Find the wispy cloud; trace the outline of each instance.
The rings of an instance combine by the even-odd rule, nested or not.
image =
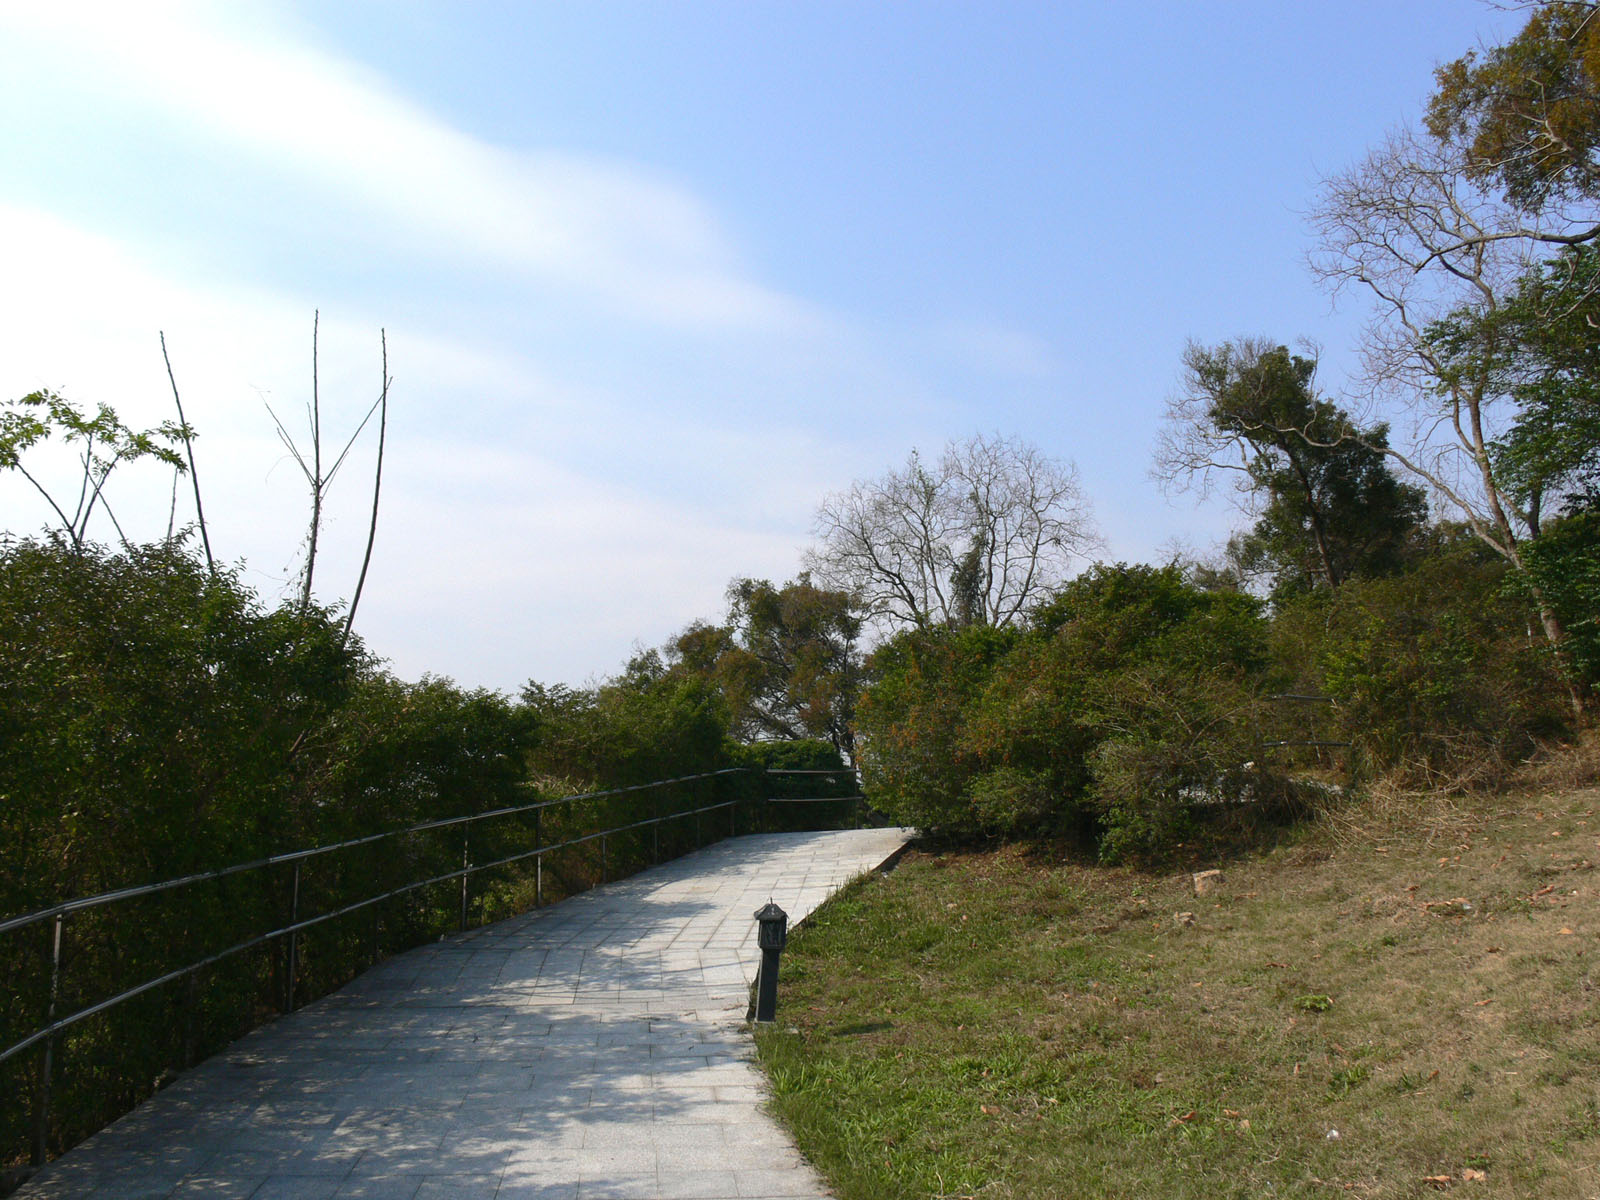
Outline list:
[[[356,63],[298,42],[266,12],[195,3],[51,2],[0,6],[0,22],[32,52],[48,55],[82,87],[114,94],[120,105],[138,104],[178,134],[265,161],[311,188],[356,204],[377,221],[406,227],[414,247],[535,274],[629,315],[678,328],[804,331],[825,321],[815,307],[747,277],[713,213],[684,185],[628,164],[569,154],[508,150],[455,129],[396,92],[385,80]]]

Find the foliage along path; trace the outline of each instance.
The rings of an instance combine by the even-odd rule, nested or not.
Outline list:
[[[754,836],[733,839],[552,906],[396,956],[330,996],[251,1034],[45,1169],[18,1193],[18,1200],[177,1198],[475,1197],[484,1200],[577,1200],[590,1197],[822,1197],[824,1186],[761,1109],[763,1092],[743,1025],[757,961],[752,914],[771,897],[797,921],[849,880],[886,862],[904,846],[910,831],[886,829]]]

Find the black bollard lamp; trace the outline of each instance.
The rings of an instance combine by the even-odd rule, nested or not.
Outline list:
[[[757,939],[759,949],[781,951],[786,947],[787,913],[770,900],[767,904],[753,915],[758,923]]]
[[[786,944],[787,934],[787,915],[775,902],[770,901],[753,915],[758,924],[757,943],[763,954],[757,978],[757,991],[755,1018],[756,1022],[771,1022],[775,1020],[777,981],[780,955]]]

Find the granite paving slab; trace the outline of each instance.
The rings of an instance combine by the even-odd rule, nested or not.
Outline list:
[[[884,829],[738,837],[539,910],[406,952],[375,967],[341,990],[252,1032],[33,1176],[17,1200],[443,1200],[821,1200],[827,1189],[763,1109],[764,1087],[744,1020],[757,964],[753,912],[771,898],[798,922],[847,881],[884,864],[905,845],[910,830]]]

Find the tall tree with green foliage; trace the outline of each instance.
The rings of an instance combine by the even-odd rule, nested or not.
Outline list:
[[[1579,293],[1525,288],[1540,259],[1555,247],[1581,247],[1600,237],[1600,190],[1595,173],[1595,6],[1583,2],[1534,5],[1527,27],[1510,43],[1443,67],[1423,132],[1397,131],[1358,165],[1325,180],[1313,216],[1320,240],[1313,267],[1332,290],[1359,289],[1375,303],[1364,345],[1365,382],[1374,396],[1396,398],[1414,417],[1409,445],[1385,451],[1457,511],[1473,534],[1512,566],[1536,608],[1549,646],[1573,682],[1571,706],[1581,716],[1585,706],[1567,655],[1565,621],[1529,571],[1523,543],[1539,535],[1549,429],[1529,420],[1509,442],[1502,438],[1524,415],[1551,415],[1549,405],[1522,414],[1505,380],[1521,349],[1515,328],[1558,322]],[[1539,312],[1526,308],[1537,293]]]
[[[1469,179],[1498,188],[1519,208],[1530,213],[1575,198],[1600,199],[1600,6],[1586,0],[1536,4],[1525,27],[1505,45],[1469,53],[1435,70],[1437,90],[1430,99],[1424,120],[1435,140],[1461,145]],[[1585,241],[1600,235],[1600,227],[1588,229]]]
[[[1507,332],[1505,389],[1518,409],[1510,429],[1495,441],[1496,466],[1509,491],[1526,508],[1530,529],[1540,533],[1542,513],[1566,507],[1593,507],[1600,502],[1600,248],[1592,245],[1566,249],[1555,259],[1527,272],[1501,309]]]
[[[728,701],[734,738],[743,741],[818,738],[828,741],[847,759],[853,756],[855,706],[861,683],[862,659],[860,644],[864,615],[850,592],[819,587],[805,573],[780,588],[765,580],[737,579],[728,587],[729,611],[724,625],[693,624],[668,647],[677,667],[712,679]]]
[[[1254,526],[1229,546],[1235,561],[1249,572],[1266,573],[1279,595],[1320,585],[1335,589],[1349,577],[1386,575],[1400,566],[1407,547],[1427,512],[1422,489],[1401,483],[1387,465],[1387,428],[1359,429],[1345,412],[1315,392],[1316,360],[1265,340],[1241,339],[1211,348],[1192,343],[1185,350],[1183,389],[1171,402],[1156,467],[1170,487],[1208,489],[1217,473],[1236,473],[1239,489],[1257,516]]]

